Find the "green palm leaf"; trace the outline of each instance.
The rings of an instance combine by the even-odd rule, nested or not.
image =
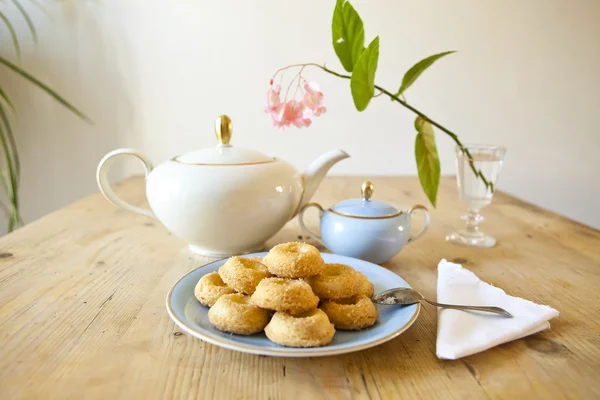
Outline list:
[[[87,122],[92,123],[91,119],[62,97],[52,89],[24,70],[18,66],[1,56],[0,57],[0,64],[4,64],[4,65],[23,77],[31,82],[43,90],[57,101],[72,112]]]
[[[2,157],[0,161],[0,186],[7,197],[0,198],[0,211],[4,211],[9,218],[8,227],[9,233],[23,224],[19,210],[19,184],[21,165],[8,111],[16,115],[15,107],[6,92],[0,86],[0,153]],[[16,64],[1,56],[0,63],[38,87],[48,94],[59,103],[87,122],[92,122],[88,117],[51,88],[17,65],[21,61],[21,48],[17,34],[12,23],[6,15],[0,11],[0,18],[9,31],[15,51],[17,60]],[[19,0],[11,0],[24,19],[31,33],[33,40],[37,45],[38,39],[38,34],[31,18]],[[47,11],[38,0],[28,0],[43,12],[49,16]]]
[[[18,179],[13,164],[14,162],[7,138],[8,135],[5,123],[0,123],[0,144],[6,166],[7,175],[5,179],[8,181],[5,186],[6,192],[10,206],[10,215],[8,229],[9,232],[13,231],[18,225],[21,219],[19,213],[18,188]]]
[[[16,32],[11,22],[5,14],[0,11],[0,17],[8,29],[15,49],[17,60],[19,63],[21,60],[21,51],[20,46]]]
[[[12,102],[8,96],[0,86],[0,103],[2,103],[8,107],[10,109],[11,113],[16,115],[16,110]]]
[[[32,35],[33,40],[37,45],[38,41],[38,38],[36,29],[30,17],[25,9],[18,0],[12,0],[12,1],[15,5],[25,20]]]
[[[16,144],[9,119],[8,118],[3,106],[0,104],[0,120],[4,125],[6,134],[6,138],[7,137],[11,155],[10,154],[10,159],[13,164],[15,172],[16,178],[16,190],[18,190],[20,174],[21,167]]]

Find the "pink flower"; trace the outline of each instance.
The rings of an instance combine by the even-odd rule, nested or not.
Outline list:
[[[316,83],[309,83],[302,75],[305,65],[301,65],[298,74],[289,82],[283,100],[281,97],[281,87],[273,85],[274,79],[279,72],[298,66],[291,66],[278,70],[269,82],[265,112],[270,114],[275,127],[282,129],[293,125],[299,128],[311,126],[312,118],[320,115],[327,111],[323,104],[324,96]]]
[[[294,100],[289,100],[291,101],[286,102],[284,108],[284,119],[288,121],[295,126],[299,128],[303,127],[307,127],[311,125],[311,120],[305,116],[305,104],[302,102]]]
[[[326,108],[323,104],[324,96],[322,92],[321,93],[317,84],[313,82],[309,83],[305,83],[304,88],[306,91],[304,95],[304,103],[307,108],[312,112],[314,116],[320,116],[321,114],[326,112]]]
[[[287,126],[289,126],[290,122],[284,119],[284,109],[280,107],[280,110],[276,112],[271,112],[271,115],[274,127],[282,129]]]
[[[280,111],[271,113],[274,126],[280,128],[289,127],[287,126],[293,125],[299,128],[311,126],[310,125],[312,121],[307,117],[304,103],[296,100],[290,100],[284,104]]]
[[[303,112],[303,108],[302,103],[295,100],[291,100],[286,102],[284,106],[283,113],[283,118],[291,123],[296,120],[302,118]]]
[[[270,88],[267,93],[267,103],[265,107],[265,112],[270,113],[275,113],[279,112],[282,106],[280,96],[280,91],[281,89],[279,85],[274,89]]]

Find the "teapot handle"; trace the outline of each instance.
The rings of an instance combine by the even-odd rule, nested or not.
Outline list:
[[[423,228],[417,235],[409,237],[408,242],[409,243],[413,242],[414,241],[424,234],[428,229],[430,224],[430,215],[427,208],[425,206],[417,204],[418,205],[413,205],[407,212],[412,219],[412,212],[416,210],[422,210],[425,216],[425,224]]]
[[[152,211],[143,209],[132,205],[126,202],[116,195],[111,186],[108,179],[108,171],[118,156],[132,156],[138,159],[144,167],[146,178],[153,168],[151,162],[144,156],[136,150],[127,148],[122,148],[110,152],[103,157],[98,166],[96,176],[97,181],[100,191],[109,202],[126,210],[151,218],[156,219],[156,217]]]
[[[317,203],[309,203],[302,207],[300,212],[298,216],[299,223],[302,230],[312,238],[316,240],[322,244],[322,237],[317,234],[310,231],[306,226],[304,222],[304,214],[307,209],[313,206],[319,208],[319,217],[320,219],[324,211],[323,207]]]

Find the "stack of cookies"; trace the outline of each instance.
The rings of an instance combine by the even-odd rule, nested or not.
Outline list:
[[[378,318],[378,313],[370,298],[373,293],[373,286],[363,274],[346,265],[338,264],[325,264],[318,249],[308,244],[293,242],[274,246],[264,259],[232,257],[215,272],[202,276],[195,289],[195,296],[204,305],[210,307],[208,317],[211,324],[221,331],[244,335],[250,335],[264,331],[269,339],[281,345],[295,347],[311,347],[328,345],[332,340],[336,330],[359,330],[372,326]]]

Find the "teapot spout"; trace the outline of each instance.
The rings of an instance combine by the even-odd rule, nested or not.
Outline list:
[[[303,172],[302,176],[304,187],[304,191],[299,205],[294,215],[296,215],[302,207],[308,203],[316,191],[321,182],[333,165],[342,160],[350,157],[347,153],[342,150],[333,150],[322,155],[310,164],[308,168]]]

